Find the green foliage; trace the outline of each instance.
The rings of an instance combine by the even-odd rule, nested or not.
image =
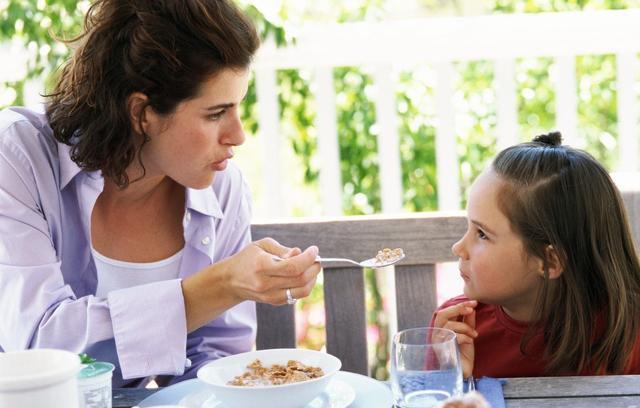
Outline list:
[[[82,353],[78,355],[80,356],[81,364],[90,364],[96,361],[95,359],[91,357],[86,353]]]
[[[575,11],[587,9],[620,9],[631,8],[640,6],[640,1],[636,0],[495,0],[494,10],[505,12],[525,12],[529,13],[534,12],[567,11]]]
[[[422,75],[418,72],[405,71],[400,74],[398,80],[397,100],[399,125],[400,153],[405,207],[412,211],[425,211],[437,209],[437,198],[436,193],[437,185],[435,159],[435,127],[434,123],[435,111],[435,106],[433,98],[433,84],[428,82],[428,73]]]
[[[585,148],[609,169],[614,169],[617,163],[619,149],[617,143],[617,110],[616,69],[615,58],[612,54],[605,56],[582,56],[577,59],[578,91],[579,95],[578,114],[578,133],[584,140],[584,146],[580,146]]]
[[[1,3],[0,16],[0,41],[10,40],[22,46],[28,53],[27,69],[23,77],[9,83],[1,84],[0,93],[5,88],[13,91],[14,99],[7,104],[24,104],[24,86],[26,80],[49,76],[68,56],[68,49],[55,40],[56,36],[71,38],[79,33],[81,22],[88,5],[88,1],[70,0],[59,1],[49,0],[9,0]]]
[[[495,100],[495,93],[493,87],[493,63],[483,62],[470,62],[457,64],[458,78],[456,88],[460,90],[455,101],[458,118],[467,118],[459,121],[456,129],[462,193],[466,192],[477,175],[487,166],[488,162],[495,153],[495,127],[496,123]],[[464,198],[462,205],[466,205]]]
[[[518,113],[521,130],[520,141],[530,140],[536,135],[547,132],[555,127],[555,91],[549,75],[553,62],[551,58],[530,58],[518,61],[516,68],[517,91],[519,108]]]
[[[357,68],[344,67],[334,69],[334,81],[336,90],[338,133],[341,162],[341,172],[344,185],[343,196],[343,209],[345,213],[354,215],[369,214],[380,210],[381,206],[379,187],[377,148],[377,142],[373,127],[376,122],[375,107],[368,95],[368,89],[372,84],[372,78]]]
[[[294,152],[301,160],[304,173],[304,182],[310,185],[317,185],[318,171],[313,162],[317,148],[317,141],[314,124],[315,118],[315,112],[312,105],[313,96],[309,88],[309,78],[304,77],[299,70],[280,70],[278,74],[278,81],[280,88],[279,103],[282,108],[282,119],[281,126],[284,135],[291,145]]]

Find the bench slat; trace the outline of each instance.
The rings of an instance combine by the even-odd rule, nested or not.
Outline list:
[[[295,312],[294,307],[289,305],[275,306],[261,303],[257,303],[257,312],[258,330],[256,342],[256,347],[258,350],[274,348],[296,348],[295,318]]]
[[[437,306],[436,285],[435,269],[434,265],[429,265],[415,266],[412,265],[408,266],[395,266],[396,298],[398,322],[398,331],[414,327],[421,327],[428,326],[433,312]]]
[[[368,375],[367,343],[366,334],[365,290],[363,269],[357,268],[324,269],[324,287],[327,342],[327,352],[339,358],[342,362],[342,370],[361,374]]]

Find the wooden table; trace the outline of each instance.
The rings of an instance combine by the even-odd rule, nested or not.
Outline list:
[[[539,408],[552,407],[640,407],[640,375],[628,376],[566,377],[509,378],[503,388],[506,404],[508,408],[535,407]],[[157,389],[113,389],[113,408],[130,408],[148,396],[157,391]]]
[[[513,408],[530,407],[537,407],[541,408],[550,407],[640,407],[640,375],[630,375],[628,376],[602,376],[580,377],[557,377],[517,378],[507,379],[507,383],[503,387],[507,407]]]

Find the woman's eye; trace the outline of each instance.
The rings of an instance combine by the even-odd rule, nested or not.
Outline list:
[[[214,113],[208,116],[208,119],[211,120],[218,120],[223,116],[226,111],[227,110],[223,110]]]

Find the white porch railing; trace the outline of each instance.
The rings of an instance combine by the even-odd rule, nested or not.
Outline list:
[[[342,187],[340,173],[332,68],[338,66],[366,66],[372,68],[378,90],[376,104],[379,131],[378,142],[383,212],[398,212],[402,206],[402,185],[396,111],[395,87],[390,74],[393,67],[428,63],[435,67],[438,78],[435,93],[437,108],[436,150],[437,162],[438,202],[441,210],[459,209],[460,191],[454,129],[453,85],[454,61],[485,60],[494,61],[497,121],[496,136],[498,146],[503,147],[517,142],[518,129],[515,72],[515,59],[522,57],[553,57],[558,74],[555,82],[557,128],[562,130],[568,145],[577,142],[577,121],[576,56],[587,54],[615,54],[617,65],[617,93],[619,158],[620,168],[616,171],[635,172],[639,170],[638,104],[635,85],[638,73],[637,55],[640,50],[640,10],[612,11],[529,14],[511,14],[475,17],[425,19],[379,23],[358,23],[337,25],[307,26],[300,31],[295,46],[278,49],[267,43],[262,47],[255,62],[260,127],[265,147],[264,186],[270,216],[283,216],[283,199],[278,168],[280,151],[279,113],[275,78],[277,69],[301,68],[314,70],[316,84],[317,124],[321,159],[320,184],[324,215],[341,215]]]

